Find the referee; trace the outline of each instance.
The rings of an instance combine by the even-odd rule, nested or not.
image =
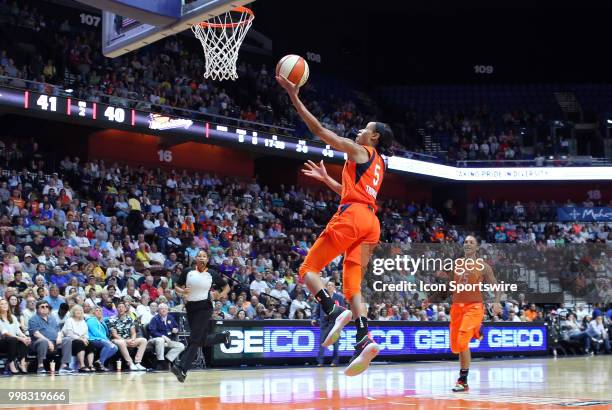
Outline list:
[[[200,250],[196,256],[196,268],[190,271],[184,270],[176,283],[176,291],[184,298],[187,317],[190,328],[190,335],[187,346],[180,359],[174,362],[171,367],[171,371],[175,374],[179,382],[184,382],[186,375],[197,355],[198,348],[215,344],[224,343],[228,349],[230,345],[230,335],[229,331],[214,334],[210,334],[213,305],[213,301],[228,295],[230,288],[220,273],[208,268],[208,256],[206,251]]]

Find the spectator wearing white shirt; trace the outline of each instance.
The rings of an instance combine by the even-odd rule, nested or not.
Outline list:
[[[606,353],[610,353],[612,351],[611,347],[608,333],[607,329],[603,326],[603,318],[600,314],[596,318],[590,321],[586,329],[588,336],[592,338],[592,343],[595,345],[592,351],[599,352],[601,345],[603,345]]]
[[[65,337],[72,339],[72,353],[76,355],[77,357],[79,368],[79,372],[87,373],[95,371],[93,364],[95,349],[93,345],[89,342],[88,335],[89,332],[87,324],[85,320],[83,308],[78,304],[73,306],[70,312],[70,317],[66,319],[62,329],[62,332]]]
[[[273,297],[279,299],[283,305],[288,305],[291,301],[291,299],[287,291],[283,287],[283,282],[277,279],[274,289],[271,290],[269,294]]]
[[[263,276],[261,273],[256,273],[255,278],[255,280],[251,282],[250,287],[251,295],[259,297],[261,293],[269,293],[269,289],[268,286],[265,281],[262,280]]]
[[[149,305],[150,296],[146,293],[142,295],[140,303],[136,309],[136,314],[140,321],[143,326],[147,326],[152,318],[157,312],[157,306],[158,306],[156,302],[151,302]]]
[[[307,317],[311,316],[310,306],[308,304],[304,299],[302,291],[296,294],[296,299],[292,301],[290,308],[289,319],[293,319],[295,318],[295,314],[298,309],[301,309],[305,311]]]

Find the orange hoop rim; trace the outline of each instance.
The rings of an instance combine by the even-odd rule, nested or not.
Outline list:
[[[232,9],[230,11],[238,12],[242,13],[246,13],[250,16],[248,18],[242,21],[233,23],[210,23],[206,21],[198,23],[197,25],[202,28],[235,28],[239,26],[246,25],[254,19],[254,14],[252,10],[248,8],[243,6],[239,6]]]

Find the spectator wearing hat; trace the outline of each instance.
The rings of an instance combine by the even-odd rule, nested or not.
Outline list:
[[[21,264],[21,268],[23,272],[29,274],[30,277],[34,277],[34,276],[36,272],[36,263],[34,263],[33,257],[31,253],[26,253],[24,256],[24,260]]]
[[[32,317],[28,323],[29,333],[32,340],[32,350],[37,354],[37,373],[46,373],[44,366],[44,360],[46,359],[48,352],[54,352],[56,349],[61,348],[62,357],[59,372],[61,374],[71,373],[68,367],[72,357],[72,341],[68,338],[63,338],[59,330],[59,326],[55,319],[50,314],[50,305],[45,299],[37,302],[36,306],[37,314]]]

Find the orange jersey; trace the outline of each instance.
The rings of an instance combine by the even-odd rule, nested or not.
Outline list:
[[[484,274],[483,275],[484,269],[479,269],[478,266],[473,266],[471,270],[465,269],[462,273],[456,269],[453,276],[453,280],[458,284],[469,284],[474,285],[483,282]],[[483,301],[482,292],[478,290],[463,291],[459,292],[455,289],[452,296],[452,303],[482,303]]]
[[[376,203],[377,195],[382,184],[385,170],[385,165],[382,158],[373,147],[364,146],[370,156],[369,160],[365,163],[359,164],[349,160],[346,161],[342,172],[342,191],[340,204],[355,203],[359,203],[369,205],[373,207],[375,212],[377,208]]]

